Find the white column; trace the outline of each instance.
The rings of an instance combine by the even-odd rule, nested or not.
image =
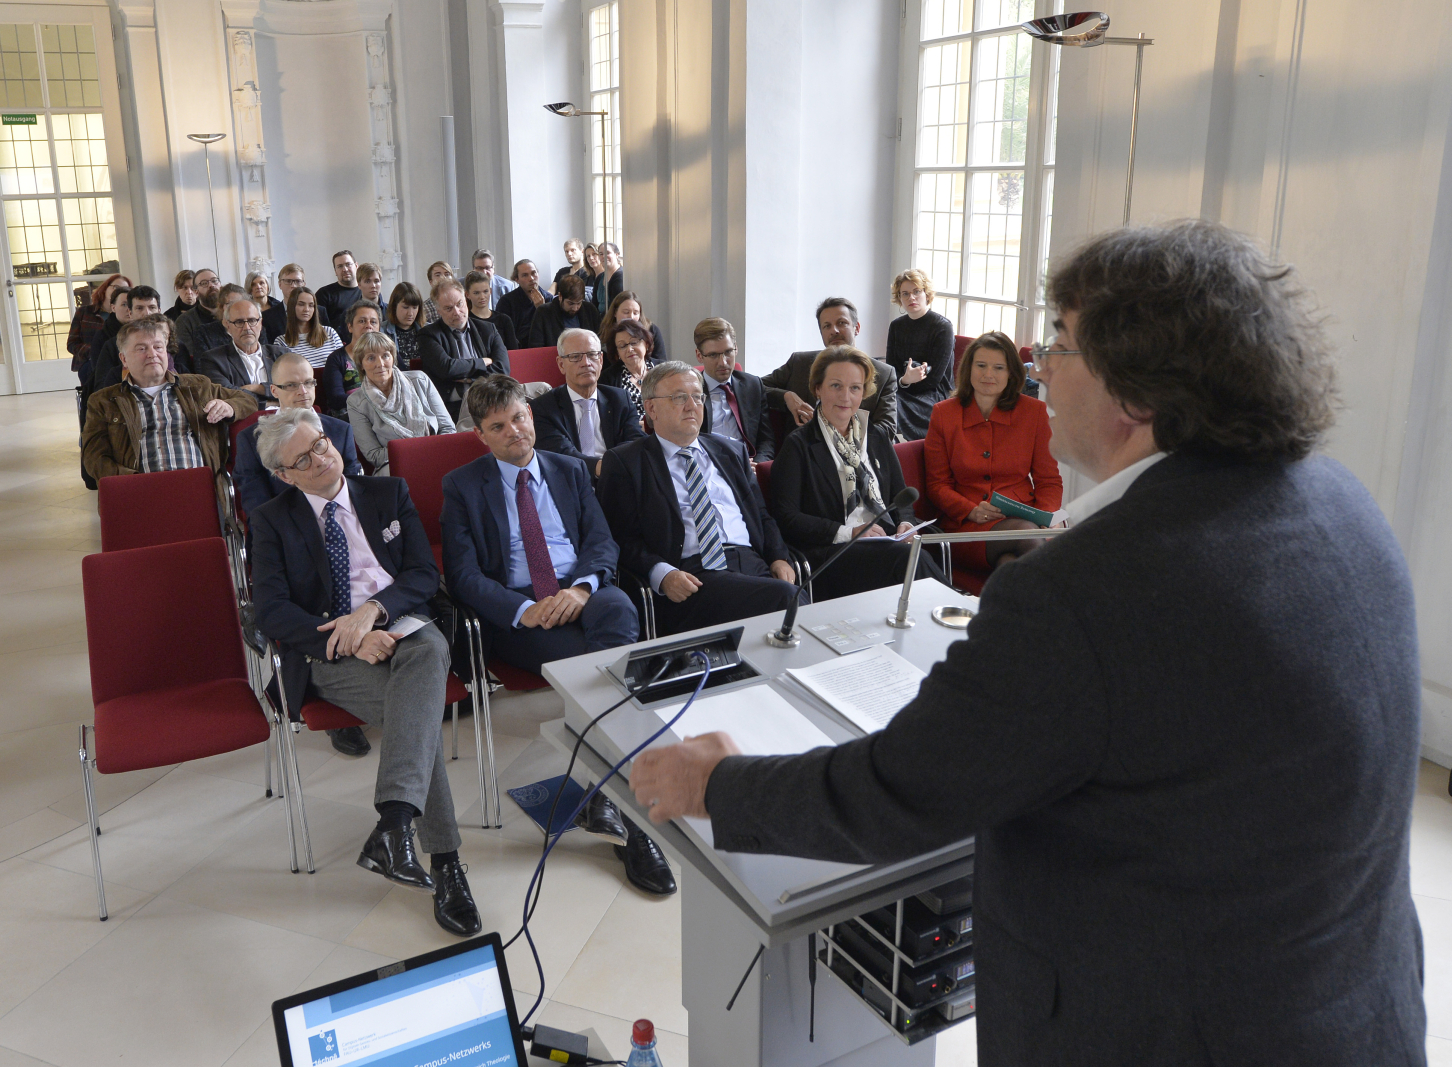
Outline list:
[[[261,116],[261,93],[259,89],[254,34],[250,28],[233,28],[228,33],[234,139],[233,147],[241,174],[246,265],[248,271],[261,273],[271,279],[275,264],[272,252],[271,229],[271,208],[266,189],[266,157]]]
[[[546,121],[561,121],[544,110],[546,100],[544,79],[545,47],[543,30],[544,0],[492,0],[498,46],[499,73],[496,86],[500,123],[503,128],[501,178],[498,194],[505,231],[498,234],[498,266],[504,268],[520,257],[543,255],[553,242],[549,213],[555,210]],[[476,109],[489,107],[486,85],[475,82],[473,92]]]

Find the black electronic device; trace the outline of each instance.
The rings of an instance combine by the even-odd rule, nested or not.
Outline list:
[[[635,692],[635,698],[644,707],[667,702],[687,695],[695,689],[706,669],[695,653],[701,653],[709,659],[710,669],[705,688],[709,690],[754,681],[761,677],[760,673],[740,656],[739,646],[745,628],[739,626],[713,633],[635,649],[604,670],[628,692]]]
[[[952,992],[960,980],[973,976],[972,946],[967,946],[921,966],[900,965],[897,974],[897,997],[906,1004],[915,1007],[925,1006]],[[849,922],[835,926],[835,935],[841,949],[850,955],[866,972],[891,989],[894,978],[894,958],[890,949],[877,940],[872,933]]]
[[[585,1064],[589,1063],[588,1040],[584,1035],[536,1024],[529,1035],[531,1056],[565,1064]]]
[[[918,897],[903,900],[903,917],[901,935],[897,942],[902,952],[918,961],[940,954],[959,944],[971,943],[972,919],[971,909],[945,915],[934,914]],[[861,919],[875,929],[890,941],[894,940],[897,930],[897,905],[888,905],[863,915]]]
[[[973,901],[974,876],[971,871],[968,875],[917,894],[916,899],[920,901],[936,914],[941,915],[952,914],[971,909]]]

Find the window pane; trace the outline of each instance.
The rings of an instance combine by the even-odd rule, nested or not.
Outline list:
[[[12,265],[17,275],[24,275],[28,268],[34,277],[64,273],[64,268],[56,200],[11,200],[4,204]]]
[[[1040,235],[1041,248],[1040,250],[1037,292],[1035,298],[1036,303],[1043,304],[1048,267],[1053,212],[1052,210],[1054,190],[1054,170],[1047,170],[1044,177],[1043,214]]]
[[[970,43],[962,43],[926,47],[922,52],[922,81],[918,151],[918,166],[961,166],[966,162],[969,110]]]
[[[972,0],[924,0],[922,22],[921,39],[926,41],[971,31],[972,13]]]
[[[45,68],[52,108],[99,107],[101,103],[92,28],[87,25],[43,25],[41,34],[45,53]]]
[[[998,330],[1012,337],[1016,334],[1016,321],[1017,309],[1010,305],[1002,305],[969,300],[964,301],[957,332],[961,335],[975,337],[989,331]]]
[[[67,295],[67,286],[63,284],[22,284],[15,285],[15,295],[18,309],[25,361],[69,359],[70,355],[65,346],[73,309]]]
[[[965,174],[928,173],[919,175],[918,184],[914,266],[928,274],[937,290],[947,293],[961,292],[965,185]]]
[[[1030,39],[1020,32],[978,41],[973,83],[973,165],[1023,162],[1025,157],[1030,66]]]
[[[0,191],[7,195],[47,193],[55,192],[48,139],[42,117],[39,123],[33,126],[0,126]]]
[[[38,60],[36,54],[34,28],[32,24],[0,24],[0,107],[13,108],[42,107],[42,99]]]
[[[604,90],[616,84],[612,67],[612,52],[611,13],[614,4],[608,4],[590,11],[590,87],[592,91]]]
[[[1022,195],[1023,171],[976,172],[972,177],[972,198],[968,228],[968,266],[964,291],[976,295],[1015,300],[1017,295],[1022,215]]]
[[[72,274],[78,275],[89,272],[90,266],[108,260],[115,260],[119,258],[113,212],[112,200],[108,197],[68,198],[62,200]]]
[[[76,193],[111,192],[105,141],[101,131],[101,115],[53,115],[56,149],[56,157],[62,193]]]
[[[1034,18],[1034,0],[977,0],[977,16],[974,29],[983,30],[1018,24]]]

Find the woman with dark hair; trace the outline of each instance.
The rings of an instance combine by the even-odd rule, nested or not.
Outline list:
[[[950,532],[1034,528],[1034,522],[1008,516],[991,502],[994,493],[1051,514],[1062,504],[1063,486],[1058,464],[1048,449],[1051,433],[1046,403],[1021,394],[1027,374],[1015,343],[1002,332],[981,334],[967,349],[959,365],[955,395],[934,406],[924,445],[929,499],[941,514],[940,525]],[[1027,552],[1037,542],[1026,540],[953,544],[953,557],[960,566],[979,571],[990,570]]]
[[[598,249],[601,267],[593,282],[593,292],[594,302],[603,314],[607,312],[613,300],[622,293],[624,284],[621,253],[618,245],[612,242],[601,242]]]
[[[607,357],[607,364],[600,377],[599,384],[625,389],[631,398],[644,427],[645,415],[641,393],[641,385],[646,373],[660,360],[653,358],[654,342],[650,332],[636,320],[624,319],[611,330],[607,346],[612,355]]]
[[[417,369],[418,356],[418,335],[424,324],[422,320],[424,301],[417,288],[409,282],[399,282],[391,292],[386,311],[383,332],[393,340],[396,346],[399,368],[403,370]]]
[[[820,601],[903,582],[912,546],[888,537],[909,532],[914,524],[913,509],[891,510],[881,520],[876,516],[906,485],[891,439],[880,429],[869,430],[869,417],[860,405],[876,388],[876,372],[870,357],[852,346],[833,346],[822,351],[813,362],[808,383],[817,402],[816,417],[786,438],[771,468],[771,511],[787,543],[803,552],[814,569],[866,526],[862,540],[846,551],[847,557],[813,582],[813,600]],[[927,552],[919,555],[916,577],[947,580]]]
[[[327,366],[330,355],[342,346],[341,338],[331,327],[320,325],[316,297],[310,288],[301,284],[291,291],[286,304],[286,326],[282,337],[275,340],[285,348],[304,356],[316,372]]]
[[[376,302],[360,298],[345,311],[345,325],[350,334],[350,342],[332,352],[320,376],[321,399],[326,413],[347,420],[347,397],[362,385],[363,376],[354,353],[359,341],[369,333],[382,331],[382,310]]]
[[[174,322],[184,313],[195,306],[198,294],[195,282],[195,272],[191,270],[181,270],[174,277],[173,285],[176,296],[174,304],[163,313]]]
[[[506,349],[514,350],[521,346],[512,317],[491,308],[491,281],[487,275],[479,271],[469,271],[464,280],[465,295],[471,318],[490,323],[497,330]]]
[[[74,315],[69,330],[66,347],[73,357],[71,367],[72,371],[79,374],[85,361],[87,350],[95,335],[102,327],[109,312],[109,302],[106,298],[111,286],[119,283],[129,290],[132,281],[119,273],[110,275],[92,288],[89,300],[82,303]]]
[[[925,438],[934,405],[949,395],[953,371],[954,327],[947,318],[929,309],[936,294],[931,281],[921,270],[909,269],[898,274],[892,284],[891,300],[906,312],[889,323],[885,360],[898,374],[897,425],[899,434],[907,441]]]
[[[612,351],[613,337],[617,323],[628,320],[633,320],[639,323],[651,333],[653,344],[651,357],[656,363],[666,361],[667,357],[665,342],[659,328],[644,316],[642,302],[634,291],[622,291],[614,297],[600,325],[600,334],[608,362],[613,358]]]

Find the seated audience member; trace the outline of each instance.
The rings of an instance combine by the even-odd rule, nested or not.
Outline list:
[[[451,276],[436,284],[432,295],[441,319],[421,330],[419,348],[422,368],[430,377],[452,416],[457,419],[462,392],[474,378],[496,373],[509,374],[508,355],[498,331],[489,323],[470,319],[463,285]]]
[[[586,299],[594,303],[594,279],[601,272],[603,264],[597,246],[592,243],[587,243],[582,251],[584,278],[586,285]]]
[[[278,346],[303,356],[315,371],[320,371],[327,366],[331,354],[343,346],[340,336],[319,318],[320,309],[313,291],[304,285],[297,285],[288,293],[284,329],[277,337]]]
[[[713,317],[701,321],[694,330],[695,353],[703,368],[706,397],[702,433],[713,433],[743,442],[754,461],[769,461],[776,452],[775,439],[766,410],[761,379],[736,367],[737,346],[733,326],[723,318]]]
[[[248,273],[243,285],[249,296],[257,305],[262,318],[262,326],[261,339],[263,343],[269,343],[275,340],[280,332],[269,331],[267,324],[269,311],[278,316],[285,316],[285,307],[282,300],[271,296],[269,279],[266,274],[254,271]]]
[[[258,627],[283,647],[281,685],[287,707],[295,714],[311,692],[383,731],[374,800],[380,818],[357,859],[358,865],[399,885],[433,892],[435,921],[452,935],[471,936],[483,928],[457,852],[461,842],[443,756],[440,722],[451,655],[448,641],[431,621],[407,636],[395,637],[386,627],[407,615],[428,619],[440,579],[425,532],[402,479],[345,477],[342,460],[313,411],[291,407],[263,421],[256,444],[263,464],[290,487],[252,514],[253,584]],[[414,820],[418,820],[419,846],[432,857],[428,871],[420,864],[414,843]]]
[[[530,405],[539,449],[583,460],[593,479],[598,477],[603,456],[609,448],[644,436],[635,406],[626,390],[598,384],[603,357],[598,337],[587,329],[572,329],[564,332],[557,341],[557,363],[567,382],[530,401]],[[568,284],[573,276],[566,276],[562,284]]]
[[[279,350],[260,342],[261,318],[257,305],[249,298],[244,297],[228,303],[222,313],[223,323],[229,335],[228,343],[203,354],[198,365],[199,372],[221,385],[254,393],[270,402],[269,385],[272,365]]]
[[[381,297],[383,278],[381,269],[376,263],[366,262],[358,265],[356,272],[356,279],[360,295],[358,300],[367,300],[382,307],[383,303]],[[352,339],[347,337],[345,343]]]
[[[195,305],[197,298],[197,290],[195,282],[195,272],[190,270],[181,270],[174,277],[173,285],[176,298],[173,305],[165,311],[165,315],[174,322],[186,311],[191,309]]]
[[[790,414],[797,426],[805,425],[816,416],[810,385],[810,370],[821,349],[794,352],[783,365],[762,377],[769,407]],[[839,346],[855,347],[861,327],[856,306],[844,297],[829,297],[818,305],[815,318],[824,348]],[[877,388],[872,396],[865,398],[863,405],[872,427],[884,430],[890,439],[897,434],[897,375],[890,366],[881,360],[873,359]]]
[[[602,320],[599,332],[607,344],[606,350],[607,362],[613,358],[610,343],[618,323],[629,320],[635,321],[650,332],[653,342],[651,357],[658,362],[665,362],[668,358],[663,336],[658,326],[652,323],[645,317],[639,297],[632,291],[622,291],[610,303],[609,308]]]
[[[612,303],[624,290],[624,281],[620,248],[612,242],[602,242],[598,247],[602,268],[593,281],[595,303],[603,315],[609,309]]]
[[[131,288],[117,283],[108,289],[101,308],[104,313],[100,328],[92,332],[83,352],[78,375],[84,385],[93,379],[96,361],[107,342],[113,340],[121,328],[130,318],[128,298]]]
[[[362,375],[354,355],[356,340],[331,352],[321,376],[321,387],[324,409],[338,418],[347,418],[347,397],[361,385]],[[381,330],[382,310],[375,302],[359,300],[349,307],[346,313],[345,327],[353,338],[360,339],[368,333]]]
[[[326,321],[338,328],[341,337],[346,330],[348,321],[346,313],[353,303],[362,298],[362,291],[357,284],[357,263],[351,251],[344,249],[334,254],[332,261],[336,281],[325,285],[316,290],[317,303],[326,313]]]
[[[347,411],[362,455],[373,466],[375,475],[387,475],[389,464],[387,443],[391,440],[426,436],[454,431],[453,419],[424,371],[396,369],[396,345],[385,333],[371,332],[362,335],[355,344],[353,356],[363,374],[361,386],[348,396]]]
[[[1015,344],[1003,333],[991,332],[976,338],[960,362],[955,396],[934,406],[924,446],[929,499],[942,515],[938,523],[948,532],[1035,528],[1029,521],[1007,517],[990,502],[994,493],[1050,513],[1061,508],[1063,488],[1058,465],[1050,450],[1051,431],[1046,403],[1020,394],[1026,373]],[[1035,540],[1003,542],[973,542],[953,545],[953,559],[961,566],[982,571],[1014,559],[1035,546]]]
[[[784,609],[798,594],[789,552],[764,502],[743,445],[720,436],[699,434],[705,394],[700,374],[687,364],[671,361],[656,366],[647,375],[641,389],[654,434],[607,451],[596,492],[620,550],[621,566],[647,582],[659,596],[655,608],[659,633],[668,634]]]
[[[454,273],[452,267],[444,261],[436,261],[428,267],[426,278],[428,291],[432,291],[437,282],[445,278],[454,278]],[[425,321],[419,325],[430,325],[439,318],[437,308],[432,298],[425,298],[424,307]]]
[[[866,526],[864,538],[847,550],[846,556],[812,582],[814,602],[901,583],[907,572],[911,544],[889,540],[868,540],[907,532],[915,524],[912,507],[892,511],[879,520],[878,513],[902,491],[906,483],[891,441],[883,430],[872,429],[861,402],[875,387],[872,359],[855,347],[837,346],[824,349],[815,360],[810,383],[817,406],[814,420],[787,437],[771,469],[771,510],[787,543],[805,553],[814,572],[842,545]],[[919,557],[916,578],[935,578],[949,585],[940,567],[924,551]]]
[[[885,360],[896,371],[898,383],[897,412],[898,432],[906,440],[924,439],[934,405],[948,396],[952,387],[954,328],[949,319],[929,309],[936,293],[928,276],[920,270],[910,269],[898,274],[892,285],[892,301],[906,312],[889,323]]]
[[[558,295],[558,283],[564,278],[573,274],[580,278],[582,282],[593,281],[593,274],[588,279],[583,263],[584,243],[578,238],[570,238],[562,245],[567,264],[557,270],[551,285],[551,291]]]
[[[278,273],[280,299],[270,301],[268,307],[262,312],[265,341],[275,344],[282,342],[287,326],[288,309],[292,293],[306,286],[304,269],[294,262],[283,266]],[[309,288],[308,293],[313,297],[314,315],[322,326],[329,327],[330,323],[326,311],[317,307],[316,294]],[[314,362],[315,369],[323,364]]]
[[[536,311],[555,298],[550,293],[540,288],[538,270],[533,261],[525,259],[517,262],[511,275],[518,286],[497,298],[494,305],[496,309],[509,317],[513,325],[517,338],[528,338],[531,332]]]
[[[489,276],[477,271],[470,271],[464,280],[465,293],[471,319],[491,324],[499,334],[506,348],[511,349],[522,347],[511,319],[505,314],[493,309],[491,305],[492,299]]]
[[[637,614],[627,595],[609,583],[619,555],[581,460],[536,449],[533,422],[522,385],[510,377],[497,374],[473,383],[466,397],[477,435],[491,453],[444,476],[442,519],[444,564],[449,590],[477,613],[489,631],[491,653],[522,669],[538,672],[545,662],[633,643],[638,637]],[[677,887],[658,846],[599,794],[575,822],[588,832],[613,840],[631,883],[649,894],[668,895]]]
[[[584,298],[584,282],[572,273],[557,282],[557,298],[536,311],[527,347],[553,347],[565,330],[584,329],[593,332],[599,329],[600,321],[599,313],[593,305],[586,304]]]
[[[71,370],[79,375],[86,357],[86,352],[95,334],[103,325],[110,308],[107,298],[108,291],[114,285],[121,285],[129,289],[131,281],[120,274],[112,274],[92,287],[89,300],[84,300],[73,316],[67,338],[67,351],[73,355]]]
[[[92,373],[89,387],[84,394],[86,401],[95,390],[119,383],[122,379],[122,367],[116,338],[113,334],[106,342],[92,360]],[[150,286],[142,285],[129,290],[126,299],[126,321],[138,320],[161,313],[159,292]],[[168,366],[169,371],[176,371],[175,353],[171,353],[172,359]],[[190,368],[182,368],[190,374]]]
[[[514,290],[517,286],[515,281],[499,276],[495,270],[493,255],[488,249],[476,249],[471,259],[472,270],[480,272],[490,281],[491,307],[498,308],[500,299],[507,293]]]
[[[221,308],[221,283],[216,272],[207,267],[196,272],[194,279],[197,291],[197,299],[194,305],[175,320],[175,340],[182,354],[194,363],[202,354],[226,340],[225,329],[218,320]]]
[[[418,338],[424,323],[422,314],[424,301],[417,288],[409,282],[401,282],[396,284],[390,295],[383,325],[383,332],[393,339],[398,351],[398,362],[401,369],[419,369]]]
[[[162,315],[127,322],[118,335],[118,346],[127,381],[94,392],[89,400],[82,440],[82,464],[92,478],[208,466],[220,479],[225,475],[230,442],[227,421],[249,415],[257,409],[257,397],[249,392],[224,387],[203,376],[168,372],[168,345],[171,323]]]
[[[625,390],[635,407],[643,426],[646,418],[641,389],[645,376],[659,362],[653,358],[653,337],[639,322],[626,319],[614,327],[608,349],[614,351],[614,359],[607,363],[600,379],[602,385]]]

